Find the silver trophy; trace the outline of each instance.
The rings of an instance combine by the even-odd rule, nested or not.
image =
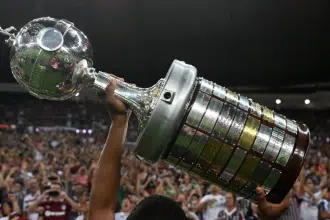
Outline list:
[[[0,33],[8,36],[7,44],[11,47],[11,70],[16,80],[34,96],[41,99],[58,100],[65,100],[70,98],[80,91],[83,87],[90,87],[104,91],[111,80],[117,80],[116,96],[126,103],[139,119],[139,135],[135,152],[140,159],[153,163],[163,160],[188,172],[193,175],[219,185],[226,190],[232,191],[250,200],[256,198],[254,189],[258,186],[264,186],[269,201],[277,203],[281,201],[289,191],[298,176],[308,149],[309,139],[309,130],[305,125],[289,119],[245,97],[205,79],[197,77],[197,72],[196,68],[183,62],[175,60],[169,69],[166,76],[150,88],[140,88],[118,80],[116,77],[94,69],[92,59],[92,48],[87,37],[69,21],[46,17],[33,20],[23,27],[18,33],[14,34],[15,28],[0,29]]]

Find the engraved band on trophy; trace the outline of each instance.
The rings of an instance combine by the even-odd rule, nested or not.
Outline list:
[[[53,100],[65,100],[71,98],[84,87],[92,87],[103,91],[111,80],[117,80],[116,96],[123,100],[136,115],[139,122],[139,135],[135,152],[140,159],[153,163],[163,160],[188,172],[193,175],[219,185],[225,189],[232,191],[248,199],[253,200],[256,186],[263,186],[265,190],[269,201],[277,203],[283,199],[291,188],[299,174],[309,146],[309,131],[306,125],[291,120],[245,97],[205,79],[197,77],[197,71],[195,67],[176,60],[172,64],[165,78],[160,80],[153,86],[149,88],[139,88],[124,82],[118,81],[116,77],[103,72],[97,72],[92,66],[92,48],[87,37],[70,22],[48,17],[33,20],[23,27],[16,35],[12,33],[16,28],[0,29],[0,33],[8,36],[7,44],[11,47],[11,69],[15,79],[33,95],[39,98]]]

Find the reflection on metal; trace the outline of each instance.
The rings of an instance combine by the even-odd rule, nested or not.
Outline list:
[[[252,116],[249,116],[248,118],[242,134],[238,143],[238,145],[242,148],[246,150],[249,150],[251,147],[256,137],[260,125],[260,121]]]
[[[261,124],[261,125],[258,132],[257,136],[252,148],[255,151],[261,154],[263,153],[270,139],[271,134],[273,129],[263,124]]]
[[[222,174],[221,173],[220,179],[224,180],[225,182],[229,182],[233,177],[236,173],[244,159],[247,152],[239,148],[237,148],[230,160],[227,166]]]
[[[263,111],[263,119],[268,122],[272,124],[274,123],[274,112],[266,107],[262,107]]]
[[[292,136],[288,134],[285,134],[285,136],[283,144],[280,152],[276,160],[276,164],[277,163],[283,166],[286,166],[292,154],[294,148],[295,142],[295,138]]]
[[[231,125],[233,121],[234,115],[235,117],[236,108],[229,104],[225,103],[224,104],[222,110],[220,114],[217,122],[214,128],[213,133],[214,136],[221,140],[224,140]]]
[[[193,105],[191,110],[188,116],[186,123],[189,125],[196,127],[198,127],[201,121],[206,109],[209,101],[210,100],[210,96],[202,92],[199,92],[197,95],[196,100]]]
[[[284,138],[284,131],[275,127],[274,127],[272,132],[271,137],[264,153],[263,158],[271,162],[274,162],[278,155],[282,145]]]

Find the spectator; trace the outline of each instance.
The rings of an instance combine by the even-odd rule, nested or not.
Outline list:
[[[200,201],[198,208],[198,212],[199,211],[203,213],[203,219],[208,219],[213,220],[217,218],[219,213],[220,212],[225,209],[225,204],[226,198],[222,195],[221,194],[221,190],[218,186],[214,185],[210,185],[210,194],[205,195]]]
[[[28,209],[30,205],[34,203],[40,195],[39,185],[36,179],[30,179],[28,182],[28,186],[29,194],[27,194],[24,198],[23,206],[23,210],[26,216],[27,216],[27,220],[38,220],[38,212],[30,213],[28,213]]]
[[[31,212],[35,212],[39,206],[43,210],[41,214],[43,220],[56,220],[54,219],[63,220],[69,220],[70,213],[72,209],[79,212],[86,212],[87,208],[76,203],[70,199],[66,193],[62,190],[61,183],[52,183],[49,190],[44,191],[42,195],[32,204],[29,206],[28,211]]]
[[[242,212],[241,211],[237,209],[237,202],[236,195],[233,193],[229,192],[227,193],[226,194],[226,200],[225,209],[221,210],[218,214],[218,218],[216,219],[223,220],[244,220],[244,216]]]

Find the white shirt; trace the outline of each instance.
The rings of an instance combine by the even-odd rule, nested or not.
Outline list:
[[[200,203],[215,199],[214,200],[216,201],[213,203],[208,205],[203,213],[203,219],[209,220],[213,220],[217,219],[217,217],[220,211],[224,210],[225,206],[225,202],[226,200],[225,196],[220,195],[216,195],[208,194],[209,195],[205,195],[200,201]]]
[[[8,220],[9,219],[8,215],[7,217],[4,217],[0,218],[0,220]]]
[[[124,215],[126,214],[122,212],[119,212],[115,214],[115,220],[126,220],[128,216]]]
[[[318,220],[318,201],[321,199],[322,193],[321,191],[314,193],[314,197],[316,198],[316,202],[312,201],[312,200],[308,194],[306,192],[302,198],[302,201],[300,205],[300,215],[302,220]]]
[[[23,211],[27,212],[29,205],[36,201],[36,200],[40,194],[40,192],[37,192],[34,196],[31,194],[29,194],[24,197],[23,204]],[[28,213],[27,219],[30,220],[38,220],[38,218],[39,214],[37,213]]]
[[[84,215],[81,215],[79,216],[74,220],[83,220],[84,219]]]

